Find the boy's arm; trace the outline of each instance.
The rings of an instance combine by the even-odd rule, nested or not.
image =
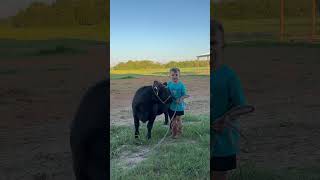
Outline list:
[[[238,77],[234,72],[228,82],[228,95],[231,102],[231,106],[229,111],[238,106],[246,105],[246,102],[243,90],[241,84],[241,83]],[[222,131],[226,125],[226,121],[227,122],[234,119],[229,119],[234,117],[231,116],[227,113],[214,122],[217,122],[213,124],[213,128],[218,132],[222,132]],[[238,109],[237,112],[241,114],[243,112],[250,112],[246,109]],[[230,125],[229,122],[228,125]]]
[[[240,80],[236,74],[233,74],[229,80],[228,83],[228,90],[229,94],[228,94],[231,101],[232,106],[229,108],[232,108],[238,106],[245,105],[246,103],[246,102],[243,90],[241,84]]]
[[[244,95],[241,84],[239,79],[234,72],[232,75],[229,79],[227,83],[228,89],[228,95],[231,105],[230,110],[235,107],[239,106],[244,105],[246,104]],[[226,125],[225,122],[231,120],[228,114],[224,114],[223,116],[216,120],[214,124],[213,125],[213,129],[218,132],[222,132],[222,131]]]
[[[177,103],[181,103],[184,99],[189,97],[190,96],[186,94],[187,90],[186,92],[186,88],[184,84],[182,84],[181,93],[181,97],[176,100]]]
[[[182,91],[181,95],[183,95],[179,98],[183,100],[184,99],[189,97],[189,95],[187,95],[187,91],[185,86],[183,83],[182,87]]]

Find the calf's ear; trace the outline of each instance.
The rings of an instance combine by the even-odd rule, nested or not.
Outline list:
[[[159,94],[159,90],[157,86],[153,86],[153,88],[157,96]]]
[[[154,81],[153,86],[152,87],[154,91],[156,94],[157,96],[159,92],[158,84],[159,86],[159,82],[158,81]]]
[[[160,85],[159,84],[159,82],[158,81],[154,81],[153,85],[156,86]]]

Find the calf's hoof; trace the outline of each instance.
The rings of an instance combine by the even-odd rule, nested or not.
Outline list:
[[[135,137],[136,139],[139,138],[139,133],[135,133]]]

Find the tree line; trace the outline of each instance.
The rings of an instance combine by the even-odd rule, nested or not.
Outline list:
[[[126,62],[122,62],[113,67],[114,70],[124,70],[143,69],[157,69],[166,68],[177,67],[181,68],[200,67],[209,67],[209,60],[198,60],[182,61],[176,62],[178,61],[171,61],[167,63],[163,64],[149,60],[137,61],[135,61],[130,60]]]
[[[29,5],[26,9],[20,11],[14,16],[10,18],[10,24],[16,27],[30,27],[39,26],[43,27],[48,26],[66,26],[89,25],[93,25],[106,24],[106,21],[109,16],[109,3],[105,0],[57,0],[53,3],[49,4],[42,2],[34,2]]]

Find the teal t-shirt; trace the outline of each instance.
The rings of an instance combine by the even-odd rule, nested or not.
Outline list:
[[[222,65],[220,68],[210,74],[211,76],[210,81],[210,112],[211,126],[214,121],[225,113],[232,108],[236,106],[242,105],[246,104],[244,95],[239,78],[233,70],[226,65]],[[219,157],[233,155],[239,153],[240,150],[239,143],[240,136],[237,131],[233,130],[229,128],[225,128],[222,133],[216,133],[213,131],[210,132],[215,133],[210,139],[211,141],[211,155]],[[240,128],[238,120],[234,120],[233,125],[238,128]]]
[[[177,99],[185,95],[187,91],[185,86],[180,79],[177,83],[170,81],[169,81],[167,86],[171,93],[174,99],[172,103],[170,104],[169,108],[173,111],[184,111],[185,107],[185,104],[186,103],[182,102],[178,104],[176,103],[176,99]]]

